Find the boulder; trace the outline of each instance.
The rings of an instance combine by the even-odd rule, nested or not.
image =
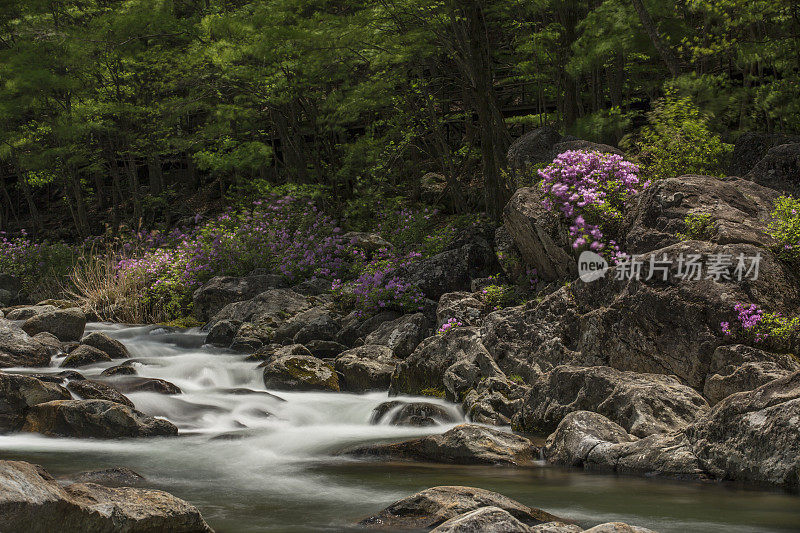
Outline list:
[[[126,347],[119,341],[102,332],[92,332],[81,339],[81,344],[91,346],[104,352],[112,359],[124,359],[129,357],[130,355]]]
[[[236,320],[224,319],[226,320],[220,320],[213,325],[210,329],[205,342],[211,345],[221,347],[226,347],[230,346],[242,324],[240,321]]]
[[[345,316],[341,321],[342,328],[336,335],[336,341],[347,346],[354,346],[359,339],[363,339],[378,328],[383,323],[394,320],[400,317],[400,313],[393,311],[383,311],[368,317],[363,317],[357,310]]]
[[[462,406],[471,421],[478,423],[505,426],[511,425],[513,416],[522,409],[523,399],[531,388],[524,384],[501,376],[481,379],[476,386],[467,392],[462,402]]]
[[[246,338],[262,344],[269,344],[275,331],[289,318],[311,307],[311,300],[307,297],[299,294],[289,289],[273,289],[261,293],[249,300],[231,303],[224,307],[212,317],[206,327],[210,331],[214,331],[215,326],[226,319],[232,324],[238,323],[242,324],[233,339],[234,344],[238,338]]]
[[[398,530],[405,529],[420,530],[433,528],[453,518],[484,507],[495,507],[507,512],[526,525],[534,525],[561,520],[542,510],[528,507],[503,495],[483,489],[459,486],[440,486],[427,489],[408,497],[395,502],[377,514],[359,521],[360,526],[375,529],[387,529]]]
[[[348,349],[348,347],[334,341],[326,340],[311,340],[306,343],[306,347],[313,356],[322,359],[331,359],[335,358],[340,354]]]
[[[800,370],[800,360],[790,354],[771,353],[749,346],[739,344],[720,346],[714,351],[703,390],[703,394],[709,401],[713,405],[730,395],[738,392],[751,391],[773,380],[783,377]]]
[[[178,433],[177,427],[165,420],[150,417],[125,405],[105,400],[57,400],[34,405],[29,410],[22,431],[34,432],[49,436],[59,436],[81,438],[106,438],[170,436]]]
[[[401,268],[399,272],[401,277],[413,286],[419,288],[427,298],[438,300],[444,293],[468,290],[472,279],[483,277],[494,274],[500,269],[493,250],[487,240],[477,233],[470,239],[456,239],[453,247],[431,257],[410,262]]]
[[[38,373],[26,374],[30,377],[32,377],[44,382],[60,384],[64,384],[69,381],[76,380],[82,380],[86,378],[79,372],[72,370],[67,370],[54,373]]]
[[[11,321],[0,318],[0,367],[43,367],[49,365],[51,356],[48,347],[37,339],[33,339],[18,326]]]
[[[65,387],[80,399],[95,399],[106,400],[128,406],[134,409],[134,404],[125,396],[113,387],[101,382],[90,380],[81,380],[77,381],[70,381]]]
[[[386,460],[417,461],[450,464],[524,465],[532,463],[538,456],[538,451],[531,441],[521,436],[481,426],[469,424],[461,424],[440,435],[431,435],[398,443],[361,445],[344,450],[342,454],[358,457],[380,458]]]
[[[127,394],[141,392],[150,392],[168,395],[181,394],[182,390],[176,385],[168,381],[162,379],[123,375],[108,381],[120,392]]]
[[[293,291],[299,294],[307,296],[316,296],[323,295],[331,291],[332,281],[325,278],[313,278],[311,279],[305,280],[291,287]]]
[[[288,286],[286,279],[279,275],[264,274],[239,277],[231,277],[225,276],[213,278],[193,293],[193,306],[192,310],[195,317],[203,321],[208,320],[228,304],[249,300],[262,293],[271,289],[284,288]]]
[[[432,325],[422,313],[401,316],[394,320],[383,323],[365,338],[365,344],[382,345],[390,348],[395,357],[404,358],[410,355],[423,339],[427,337]]]
[[[547,126],[530,131],[517,139],[509,146],[507,157],[512,174],[519,179],[530,174],[533,167],[544,165],[552,161],[553,147],[562,140],[562,136],[554,129]]]
[[[375,390],[388,390],[397,361],[394,357],[390,348],[386,346],[370,344],[351,349],[340,354],[336,359],[334,367],[339,377],[341,390],[351,392],[363,392]]]
[[[54,334],[61,342],[78,341],[82,337],[87,320],[83,311],[78,308],[71,308],[69,309],[57,309],[38,314],[27,319],[22,325],[22,329],[31,336],[42,332],[48,332]]]
[[[720,244],[736,244],[743,243],[766,248],[775,241],[768,235],[768,226],[774,201],[778,195],[775,191],[744,179],[687,175],[657,181],[640,194],[635,206],[626,216],[627,235],[623,249],[630,254],[642,254],[680,242],[679,234],[687,231],[685,220],[687,216],[708,216],[711,224],[706,235],[694,235],[693,238]]]
[[[575,411],[566,416],[553,434],[548,437],[544,450],[545,457],[552,463],[581,467],[585,469],[616,472],[622,474],[633,474],[684,479],[708,479],[709,475],[693,452],[690,444],[684,433],[655,434],[640,439],[627,433],[622,427],[599,414],[586,411]]]
[[[26,320],[32,317],[47,312],[54,311],[58,308],[52,305],[51,305],[36,305],[32,306],[28,306],[18,307],[7,312],[5,317],[9,320],[19,321],[20,320]]]
[[[800,420],[800,371],[770,382],[752,391],[734,394],[718,402],[706,416],[687,428],[686,433],[693,452],[698,457],[704,468],[720,479],[727,479],[782,487],[794,491],[800,490],[800,432],[797,427]]]
[[[708,411],[709,407],[706,401],[701,395],[672,376],[621,371],[603,366],[585,368],[568,366],[558,366],[532,384],[530,391],[526,396],[519,415],[514,422],[515,426],[529,432],[552,432],[569,412],[591,410],[607,417],[619,424],[629,433],[641,437],[657,433],[666,433],[683,428]]]
[[[52,333],[43,332],[33,336],[33,338],[41,343],[47,347],[51,355],[56,355],[62,352],[64,345]]]
[[[90,531],[100,533],[122,532],[141,533],[153,531],[167,531],[177,533],[199,533],[212,531],[194,506],[165,492],[156,490],[125,487],[121,488],[110,488],[92,483],[79,483],[63,487],[40,466],[18,461],[0,461],[0,514],[3,518],[2,529],[9,531],[24,531],[30,533],[49,533],[55,531]]]
[[[526,277],[527,269],[513,238],[504,225],[500,225],[496,230],[494,238],[495,244],[495,252],[498,262],[501,267],[503,272],[508,279],[514,281],[518,281]]]
[[[445,322],[450,319],[455,319],[467,326],[479,326],[481,315],[484,309],[484,304],[471,293],[464,291],[448,293],[441,296],[436,309],[437,326],[441,326]]]
[[[321,305],[299,313],[289,319],[276,329],[272,338],[273,342],[287,344],[305,344],[313,340],[320,340],[331,341],[340,329],[340,325],[333,312]]]
[[[482,329],[482,342],[505,374],[517,374],[532,383],[540,374],[560,365],[587,366],[608,366],[625,371],[674,375],[697,391],[703,390],[714,350],[725,342],[719,323],[735,319],[735,302],[753,302],[766,309],[792,316],[800,304],[800,288],[792,270],[767,250],[746,244],[717,245],[699,241],[686,241],[653,252],[652,256],[661,259],[665,254],[671,261],[668,280],[646,280],[646,269],[640,279],[619,279],[622,266],[612,267],[603,278],[591,283],[577,282],[558,290],[539,301],[532,301],[520,307],[504,309],[488,315]],[[678,278],[679,258],[682,253],[685,258],[694,253],[706,258],[723,256],[752,258],[760,254],[759,279],[713,279],[707,276],[700,280]],[[650,261],[648,255],[636,258],[641,261]]]
[[[392,377],[390,394],[430,395],[433,391],[447,396],[451,399],[460,401],[465,393],[482,379],[502,374],[482,344],[480,336],[475,328],[464,327],[451,330],[444,334],[429,337],[422,342],[409,357],[398,364]]]
[[[553,145],[550,155],[550,161],[554,160],[559,155],[568,151],[577,151],[598,152],[602,154],[610,154],[622,156],[626,155],[620,149],[606,144],[596,143],[584,140],[566,140]]]
[[[536,269],[541,278],[548,281],[554,280],[573,279],[577,277],[577,258],[572,249],[572,240],[569,234],[568,226],[557,212],[548,211],[542,204],[544,197],[540,187],[527,187],[517,189],[505,207],[503,213],[503,223],[522,259],[527,267]]]
[[[250,361],[262,361],[259,367],[263,367],[273,360],[281,357],[294,355],[311,356],[313,355],[308,348],[300,344],[293,344],[287,345],[271,344],[260,349],[256,352],[246,357],[245,360]]]
[[[752,169],[745,177],[759,184],[776,190],[782,193],[797,197],[800,192],[800,135],[796,142],[773,147],[767,153]]]
[[[620,522],[611,522],[607,523],[601,524],[584,531],[584,533],[655,533],[654,531],[647,528],[637,526],[633,526]]]
[[[276,358],[269,362],[264,368],[263,378],[265,385],[268,389],[303,391],[340,391],[338,378],[332,367],[319,359],[312,356],[296,355],[289,355]]]
[[[67,400],[71,398],[70,393],[59,384],[41,381],[33,377],[0,372],[0,434],[19,430],[23,424],[29,408],[37,404],[57,400]]]
[[[748,132],[741,135],[735,143],[729,169],[729,174],[733,176],[744,176],[748,174],[758,162],[762,160],[772,148],[789,143],[796,143],[800,142],[800,135],[789,135],[777,133],[770,133]]]
[[[381,403],[373,410],[370,420],[370,424],[379,424],[386,423],[397,426],[411,426],[424,427],[456,422],[457,418],[446,407],[428,402],[408,402],[395,400]]]
[[[107,362],[113,360],[107,353],[89,345],[80,345],[69,353],[59,366],[66,368],[73,368],[90,365],[100,362]]]
[[[528,533],[531,528],[517,519],[507,511],[495,506],[486,506],[449,519],[431,531],[431,533]]]
[[[123,363],[106,369],[101,372],[101,376],[124,376],[137,375],[137,371],[132,364]]]

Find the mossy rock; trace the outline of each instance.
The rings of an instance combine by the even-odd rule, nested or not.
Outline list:
[[[315,357],[304,355],[288,355],[271,360],[264,368],[264,382],[267,389],[306,391],[333,391],[337,392],[340,390],[337,374],[330,365]]]

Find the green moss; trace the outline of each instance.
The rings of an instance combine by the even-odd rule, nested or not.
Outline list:
[[[677,234],[678,238],[682,240],[707,240],[713,235],[714,229],[714,222],[711,216],[707,214],[689,214],[684,219],[685,231]]]
[[[509,380],[516,383],[524,383],[524,381],[523,377],[517,374],[512,374],[508,376]]]
[[[446,393],[443,389],[432,387],[421,389],[420,394],[424,396],[437,398],[444,399],[446,395]]]
[[[185,316],[166,322],[160,323],[161,326],[180,328],[184,329],[203,326],[203,322],[199,320],[192,316]]]

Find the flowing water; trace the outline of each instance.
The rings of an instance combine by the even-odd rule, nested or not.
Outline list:
[[[103,331],[126,343],[140,376],[163,378],[180,386],[184,394],[168,396],[147,392],[128,394],[138,409],[150,415],[167,417],[181,429],[179,438],[100,440],[49,438],[28,434],[0,435],[0,457],[41,463],[54,475],[127,465],[147,478],[148,483],[194,503],[217,532],[294,531],[341,531],[350,529],[355,521],[417,491],[436,485],[465,485],[494,490],[519,501],[577,521],[587,527],[600,522],[619,520],[665,532],[743,532],[800,531],[800,497],[778,492],[757,491],[724,484],[678,482],[586,473],[543,465],[520,468],[396,464],[356,461],[334,455],[336,451],[357,443],[445,432],[450,426],[408,428],[368,424],[373,408],[388,398],[385,393],[363,395],[305,392],[274,392],[280,399],[267,393],[255,364],[243,361],[243,357],[203,345],[204,335],[196,331],[170,332],[158,327],[128,327],[94,324],[86,329]],[[117,361],[81,368],[85,377],[94,377]],[[48,371],[59,372],[58,359]],[[447,406],[463,418],[456,406]]]

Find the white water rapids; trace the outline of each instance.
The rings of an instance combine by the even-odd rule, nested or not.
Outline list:
[[[394,440],[447,431],[452,424],[423,428],[369,424],[373,408],[388,399],[386,393],[364,394],[271,391],[266,392],[257,363],[243,361],[243,356],[203,345],[204,334],[197,331],[169,332],[163,328],[90,324],[86,331],[103,331],[122,341],[130,352],[139,376],[160,378],[178,385],[184,393],[172,396],[146,392],[127,394],[139,410],[149,415],[165,417],[179,427],[179,437],[166,438],[107,440],[49,438],[31,434],[0,435],[0,457],[39,462],[55,475],[127,465],[147,478],[147,485],[165,490],[194,503],[216,531],[341,531],[393,501],[430,486],[452,484],[476,486],[497,491],[522,502],[590,525],[609,520],[620,520],[662,531],[797,531],[800,520],[800,498],[780,493],[758,492],[719,486],[587,474],[539,465],[526,469],[383,463],[350,460],[334,453],[351,445],[380,440]],[[122,363],[118,360],[77,369],[88,378],[97,377],[103,369]],[[425,397],[450,409],[460,420],[464,418],[457,406]],[[60,359],[54,359],[50,372],[59,372]],[[43,369],[7,369],[7,371],[39,372]]]

